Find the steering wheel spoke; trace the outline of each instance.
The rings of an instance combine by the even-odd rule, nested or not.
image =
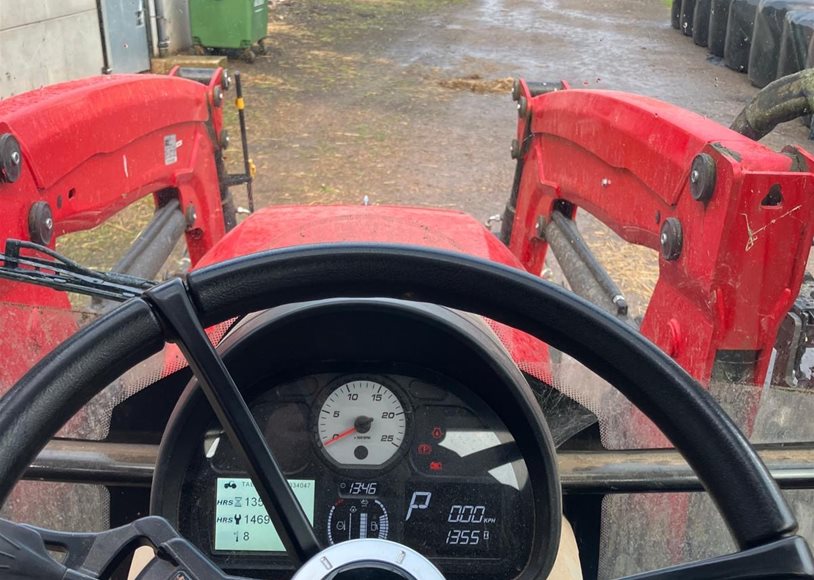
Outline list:
[[[707,580],[747,578],[775,579],[810,578],[814,573],[814,562],[807,544],[804,539],[798,536],[790,536],[773,542],[732,554],[680,565],[627,577],[623,580]]]
[[[144,297],[150,302],[158,315],[170,340],[177,343],[187,360],[216,415],[247,471],[276,528],[289,555],[301,565],[320,551],[321,547],[310,524],[264,438],[237,386],[205,333],[186,288],[180,278],[147,292]]]

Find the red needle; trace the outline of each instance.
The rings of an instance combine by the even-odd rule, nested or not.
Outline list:
[[[326,447],[341,439],[342,439],[356,432],[357,430],[355,425],[332,438],[328,440],[323,442],[324,447]]]

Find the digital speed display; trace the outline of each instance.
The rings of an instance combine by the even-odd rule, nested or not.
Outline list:
[[[260,498],[251,480],[247,478],[218,478],[217,482],[214,536],[214,550],[219,551],[280,552],[285,550],[280,537],[272,523]],[[315,496],[315,480],[289,480],[288,482],[309,520],[313,525]]]
[[[405,498],[407,502],[404,513],[404,542],[429,557],[437,556],[487,558],[501,558],[502,495],[500,487],[488,484],[430,484],[420,483],[407,485]]]

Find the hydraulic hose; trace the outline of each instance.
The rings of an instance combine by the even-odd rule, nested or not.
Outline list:
[[[759,140],[772,131],[778,124],[811,114],[814,110],[814,69],[806,69],[797,73],[776,80],[757,93],[750,103],[739,114],[730,127],[734,131],[755,140]]]

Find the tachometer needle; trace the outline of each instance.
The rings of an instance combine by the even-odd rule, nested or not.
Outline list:
[[[358,431],[355,425],[350,428],[344,431],[328,440],[323,442],[324,448]]]

